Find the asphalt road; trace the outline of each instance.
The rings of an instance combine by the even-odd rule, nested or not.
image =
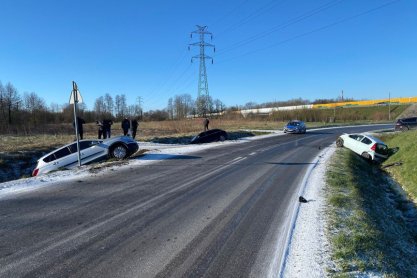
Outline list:
[[[285,250],[289,225],[304,175],[321,149],[333,143],[339,134],[346,132],[355,132],[392,127],[386,126],[328,129],[308,132],[304,135],[284,135],[236,144],[229,144],[182,156],[175,156],[150,165],[115,171],[92,173],[90,177],[70,182],[63,182],[31,192],[19,194],[0,201],[0,277],[265,277],[278,275],[281,259]]]

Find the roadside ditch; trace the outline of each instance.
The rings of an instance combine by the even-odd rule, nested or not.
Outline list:
[[[326,174],[326,216],[328,220],[326,231],[327,236],[331,244],[331,258],[334,267],[327,269],[328,274],[333,277],[414,277],[417,272],[417,211],[416,206],[398,184],[377,165],[370,164],[360,157],[347,149],[338,149],[335,154]]]

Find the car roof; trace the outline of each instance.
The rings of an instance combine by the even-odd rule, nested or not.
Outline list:
[[[386,145],[386,143],[385,143],[379,139],[369,134],[365,133],[351,133],[349,134],[345,133],[345,135],[359,135],[364,136],[374,141],[374,142]]]
[[[366,136],[371,139],[377,143],[383,144],[386,145],[384,142],[377,138],[373,136],[368,134],[363,134]]]

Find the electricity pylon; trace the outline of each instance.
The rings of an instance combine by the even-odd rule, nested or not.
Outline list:
[[[207,31],[207,26],[203,26],[195,25],[198,29],[192,32],[191,33],[191,39],[193,34],[199,34],[200,41],[198,42],[189,44],[188,48],[190,51],[190,46],[200,46],[200,54],[192,57],[191,62],[195,59],[200,59],[199,75],[198,88],[197,109],[197,113],[202,116],[206,116],[207,113],[210,112],[208,107],[209,101],[209,95],[207,75],[205,61],[207,59],[211,59],[213,64],[213,58],[209,56],[205,55],[205,47],[213,47],[215,53],[215,46],[209,43],[205,42],[205,35],[209,35],[212,40],[212,33]]]

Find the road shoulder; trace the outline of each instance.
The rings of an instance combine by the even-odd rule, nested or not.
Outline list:
[[[316,167],[312,171],[308,178],[303,197],[309,201],[306,203],[300,203],[295,225],[290,242],[288,254],[285,263],[285,267],[283,273],[283,277],[324,277],[326,268],[331,265],[330,254],[330,246],[325,235],[326,220],[325,215],[325,196],[324,192],[325,186],[325,175],[328,164],[332,157],[335,151],[335,147],[331,146],[323,151],[319,156],[319,161]]]

